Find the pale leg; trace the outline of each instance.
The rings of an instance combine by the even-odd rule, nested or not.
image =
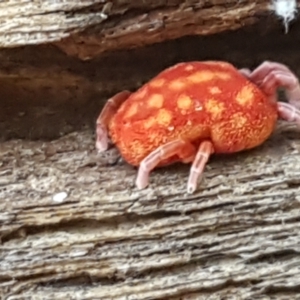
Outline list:
[[[187,186],[187,192],[191,194],[196,190],[198,183],[199,178],[200,178],[203,173],[206,164],[210,156],[214,151],[212,143],[209,141],[205,141],[200,144],[200,145],[196,156],[194,160],[191,168]]]
[[[276,90],[280,87],[285,88],[286,94],[289,102],[300,110],[300,85],[298,79],[294,73],[286,66],[282,64],[273,62],[265,62],[255,69],[251,74],[247,76],[250,80],[261,88],[266,94],[271,96],[276,94]]]
[[[249,77],[251,74],[251,73],[250,69],[244,68],[243,69],[239,69],[239,72],[246,77],[249,78]]]
[[[123,102],[129,97],[130,93],[129,91],[122,91],[111,98],[107,101],[102,110],[96,122],[96,149],[100,152],[107,150],[108,146],[108,125],[112,117],[116,112]]]
[[[293,106],[289,104],[282,102],[278,102],[278,112],[280,117],[285,120],[290,122],[294,122],[300,125],[300,110],[297,109]]]
[[[195,147],[190,143],[186,141],[179,139],[180,140],[175,140],[168,143],[159,147],[148,155],[148,156],[144,158],[139,167],[138,174],[136,180],[136,185],[139,189],[143,189],[148,185],[150,172],[159,165],[159,163],[177,154],[182,161],[189,162],[186,160],[190,159],[191,162],[196,153]]]
[[[286,73],[292,73],[290,69],[286,66],[284,64],[273,62],[266,61],[264,62],[251,72],[250,77],[256,84],[261,84],[264,80],[268,74],[274,71],[280,71]]]

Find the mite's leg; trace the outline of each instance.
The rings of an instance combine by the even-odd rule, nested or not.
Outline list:
[[[260,87],[266,94],[271,96],[276,95],[276,90],[280,87],[285,88],[286,94],[289,102],[300,110],[300,86],[299,81],[295,74],[286,66],[282,64],[273,62],[264,62],[251,73],[248,77],[251,81]]]
[[[187,192],[191,194],[197,189],[198,182],[199,178],[203,173],[206,164],[210,156],[214,151],[212,143],[209,141],[205,141],[200,144],[198,151],[194,160],[191,168],[187,186]]]
[[[246,77],[247,77],[248,79],[251,74],[251,70],[247,68],[242,68],[244,69],[239,69],[239,72]]]
[[[112,117],[116,112],[123,102],[129,97],[130,93],[129,91],[122,91],[111,98],[107,101],[102,110],[96,122],[96,149],[100,152],[107,150],[108,146],[108,125]]]
[[[136,185],[139,189],[143,189],[148,185],[150,172],[159,165],[159,163],[175,155],[178,155],[180,159],[184,162],[190,162],[194,159],[196,152],[196,148],[190,143],[183,140],[179,139],[170,142],[157,148],[157,149],[152,152],[146,157],[143,160],[140,164],[136,181]]]
[[[300,110],[296,109],[293,105],[282,102],[278,102],[278,112],[280,117],[285,120],[290,122],[294,122],[298,124],[300,127]]]

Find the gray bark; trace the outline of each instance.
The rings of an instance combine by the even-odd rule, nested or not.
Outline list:
[[[185,194],[188,166],[179,165],[152,172],[150,188],[140,191],[134,188],[136,170],[121,162],[116,163],[118,155],[114,148],[102,155],[95,153],[93,136],[90,131],[71,134],[51,142],[39,142],[11,141],[1,144],[1,176],[0,233],[2,237],[0,271],[1,282],[0,289],[4,299],[107,299],[219,299],[296,299],[300,281],[299,262],[300,240],[299,207],[300,193],[299,180],[300,150],[299,131],[294,125],[282,123],[269,141],[255,150],[227,157],[214,157],[208,165],[203,180],[196,194],[190,197]],[[55,200],[54,195],[63,192],[67,194],[66,199]]]
[[[67,53],[86,60],[108,51],[133,48],[190,35],[209,35],[229,30],[233,30],[256,23],[259,19],[268,15],[273,15],[274,8],[269,0],[217,0],[200,1],[184,0],[162,1],[152,0],[142,1],[136,0],[116,1],[98,0],[94,1],[86,0],[77,1],[73,0],[44,1],[6,0],[0,3],[0,47],[11,47],[53,43]]]

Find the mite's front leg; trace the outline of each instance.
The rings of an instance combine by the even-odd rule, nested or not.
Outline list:
[[[96,147],[99,152],[101,152],[107,150],[108,146],[108,125],[111,119],[123,102],[129,97],[130,93],[129,91],[122,91],[111,98],[107,101],[102,110],[96,122]]]
[[[300,109],[300,86],[299,81],[295,74],[286,66],[283,64],[272,62],[264,62],[251,73],[247,75],[250,80],[261,88],[267,95],[272,96],[276,95],[276,92],[279,87],[285,88],[286,93],[289,103],[299,109]]]
[[[195,155],[196,151],[195,147],[187,141],[179,139],[170,142],[159,147],[142,160],[139,167],[138,174],[136,180],[136,185],[139,189],[143,189],[148,185],[150,172],[159,165],[160,162],[173,156],[174,155],[178,155],[182,160],[187,162],[193,159]]]
[[[247,68],[242,68],[244,69],[239,69],[239,72],[246,77],[247,77],[248,79],[251,74],[251,70]]]
[[[213,144],[209,141],[205,141],[201,143],[197,152],[197,154],[194,160],[191,168],[190,171],[189,180],[188,178],[187,192],[191,194],[196,190],[199,178],[200,178],[203,173],[206,164],[211,155],[214,151]]]

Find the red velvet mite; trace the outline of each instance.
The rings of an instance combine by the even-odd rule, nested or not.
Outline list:
[[[109,136],[120,152],[122,156],[128,163],[139,167],[136,183],[138,188],[144,188],[148,185],[150,171],[157,167],[167,165],[178,161],[192,164],[187,186],[188,193],[192,193],[196,190],[198,181],[210,156],[214,153],[233,153],[257,147],[267,140],[273,131],[278,118],[296,122],[300,125],[300,112],[296,107],[300,105],[300,86],[297,78],[285,65],[272,62],[265,62],[252,72],[247,69],[239,70],[227,62],[215,61],[179,63],[163,71],[135,92],[131,93],[127,91],[120,92],[108,100],[97,120],[96,131],[97,135],[96,148],[100,151],[105,151],[108,147]],[[277,101],[277,87],[285,87],[290,104]]]

